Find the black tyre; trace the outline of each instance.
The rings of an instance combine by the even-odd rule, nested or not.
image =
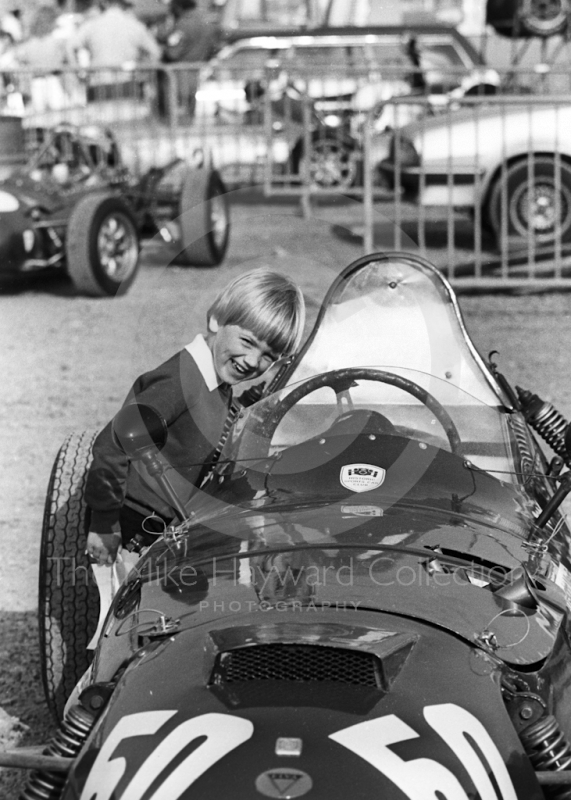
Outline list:
[[[487,0],[486,9],[486,23],[492,26],[497,33],[511,38],[516,37],[530,37],[534,36],[547,37],[560,34],[567,28],[569,12],[569,0]]]
[[[302,178],[306,169],[309,173],[309,180],[311,188],[338,190],[348,189],[356,184],[359,173],[360,161],[359,154],[353,143],[345,138],[337,136],[334,131],[325,133],[320,132],[312,138],[311,149],[307,166],[302,140],[296,144],[292,153],[292,164],[294,173]]]
[[[42,530],[39,587],[39,621],[41,673],[47,703],[56,720],[61,720],[65,704],[77,682],[90,664],[90,653],[86,647],[96,630],[99,616],[99,593],[85,551],[89,519],[89,512],[84,499],[85,482],[91,458],[91,449],[96,433],[84,433],[68,437],[56,457],[48,486]]]
[[[125,293],[135,278],[139,264],[139,240],[136,221],[128,205],[118,196],[106,193],[93,193],[81,198],[71,213],[66,238],[67,269],[78,291],[87,295],[96,297],[113,296]]]
[[[492,188],[488,206],[489,219],[496,238],[500,240],[504,232],[502,224],[502,208],[505,201],[506,234],[510,237],[518,237],[526,240],[530,239],[537,244],[548,244],[554,242],[559,236],[562,242],[571,241],[571,166],[561,159],[557,162],[552,158],[544,156],[536,156],[510,165],[504,174],[500,174]]]
[[[522,0],[520,14],[521,24],[526,31],[533,36],[548,37],[561,33],[567,26],[570,9],[567,0]]]
[[[179,220],[181,235],[181,249],[174,260],[179,264],[202,266],[218,266],[224,259],[229,245],[230,229],[230,211],[227,195],[227,190],[218,172],[201,168],[196,169],[189,168],[184,178],[180,198],[180,212]]]

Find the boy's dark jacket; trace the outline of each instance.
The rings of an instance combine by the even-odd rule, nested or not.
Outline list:
[[[159,457],[168,468],[167,475],[183,502],[189,499],[195,486],[201,482],[205,462],[209,460],[218,443],[228,412],[231,399],[231,389],[227,385],[219,386],[210,391],[194,359],[187,350],[182,350],[161,365],[139,377],[135,382],[124,403],[141,402],[154,407],[168,423],[168,440]],[[164,498],[160,488],[140,462],[129,463],[125,455],[112,439],[111,421],[96,438],[93,449],[93,460],[87,479],[85,497],[92,514],[90,529],[104,534],[119,529],[119,517],[123,503],[144,514],[150,514],[153,510],[168,520],[174,516],[172,508]]]

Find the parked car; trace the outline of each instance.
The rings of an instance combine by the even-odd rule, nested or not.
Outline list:
[[[497,102],[470,106],[439,117],[428,117],[405,126],[384,139],[385,156],[379,165],[392,184],[401,186],[419,205],[462,208],[472,211],[479,206],[482,220],[491,227],[498,240],[504,235],[542,245],[571,240],[571,106],[539,98],[509,102],[497,98]]]
[[[117,140],[109,129],[91,125],[80,127],[64,124],[49,128],[27,129],[28,149],[17,147],[22,119],[0,117],[0,136],[7,131],[12,145],[11,162],[0,185],[0,278],[12,278],[50,271],[67,271],[78,292],[98,296],[113,296],[128,289],[135,278],[139,263],[140,237],[157,235],[174,247],[179,263],[214,266],[223,261],[229,241],[229,212],[223,183],[218,173],[210,167],[206,157],[192,165],[178,159],[160,168],[152,168],[139,178],[124,166]],[[194,213],[188,210],[202,203]]]
[[[413,93],[426,97],[436,110],[454,96],[495,93],[499,84],[499,77],[495,70],[489,69],[473,46],[454,28],[444,25],[417,24],[365,28],[312,29],[303,35],[283,33],[242,39],[223,49],[203,70],[197,94],[197,118],[202,121],[213,120],[242,127],[247,123],[253,136],[283,140],[282,172],[298,181],[302,171],[305,122],[301,108],[305,97],[309,108],[310,137],[312,144],[309,160],[310,181],[318,188],[346,188],[358,180],[359,140],[363,116],[394,96]],[[377,126],[382,127],[395,123],[388,112],[380,110]],[[224,134],[213,132],[215,138]],[[256,123],[261,131],[255,133]]]
[[[299,80],[306,78],[308,97],[328,104],[330,110],[334,100],[349,103],[352,110],[364,110],[393,95],[421,89],[432,95],[444,95],[467,79],[466,91],[488,84],[497,89],[499,78],[495,71],[487,69],[483,59],[470,42],[453,27],[442,25],[419,24],[382,26],[363,29],[353,28],[318,28],[304,34],[293,35],[277,31],[272,34],[241,39],[222,49],[202,71],[197,97],[197,118],[223,117],[240,118],[250,110],[251,104],[248,89],[252,81],[264,82],[269,77],[269,92],[273,91],[273,81],[278,81],[277,92],[281,89],[284,75]]]
[[[43,527],[39,616],[42,667],[47,699],[62,727],[44,753],[0,753],[0,762],[38,767],[29,778],[25,796],[69,800],[156,798],[172,800],[269,797],[366,798],[474,797],[537,800],[569,793],[571,749],[569,619],[571,600],[570,530],[560,505],[571,489],[568,426],[554,408],[527,390],[516,390],[478,353],[467,334],[452,289],[437,269],[421,258],[404,252],[363,256],[343,270],[326,295],[315,326],[297,358],[279,367],[263,397],[240,414],[208,479],[185,507],[168,492],[168,464],[161,477],[178,515],[142,556],[113,599],[90,666],[84,649],[97,624],[97,595],[85,556],[86,512],[83,491],[92,435],[71,435],[58,455],[50,481]],[[165,423],[149,406],[125,406],[114,419],[115,436],[128,455],[160,474]],[[547,461],[537,437],[554,447],[559,457]]]

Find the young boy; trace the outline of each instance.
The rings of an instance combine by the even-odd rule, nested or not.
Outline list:
[[[231,386],[259,377],[276,359],[294,353],[300,342],[304,325],[305,307],[302,293],[294,283],[280,274],[264,270],[256,270],[239,276],[221,292],[207,312],[208,331],[205,337],[200,334],[181,351],[155,369],[140,376],[135,382],[125,402],[140,402],[153,406],[167,422],[168,440],[161,453],[169,464],[168,476],[185,502],[204,477],[205,464],[211,457],[221,436],[232,397]],[[120,544],[126,545],[137,535],[147,544],[154,539],[149,530],[161,531],[175,513],[163,496],[158,485],[140,464],[131,464],[113,440],[111,421],[96,438],[93,448],[93,461],[87,478],[86,501],[91,510],[91,522],[87,540],[87,552],[94,563],[111,565],[115,561]]]

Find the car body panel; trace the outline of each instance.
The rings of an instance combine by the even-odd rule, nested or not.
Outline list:
[[[453,745],[448,732],[459,734],[463,722],[477,729],[480,747],[488,729],[497,733],[497,752],[508,766],[509,774],[493,765],[494,776],[508,797],[511,792],[538,800],[542,796],[530,766],[519,769],[521,746],[506,714],[499,726],[496,715],[490,712],[500,701],[497,670],[494,660],[474,653],[462,643],[416,623],[386,615],[357,612],[349,624],[326,611],[315,624],[302,620],[284,627],[279,613],[270,611],[258,628],[241,629],[239,618],[232,622],[233,646],[239,646],[241,632],[246,643],[254,643],[257,635],[265,641],[305,641],[322,635],[324,643],[333,638],[340,650],[347,635],[355,648],[360,632],[369,653],[396,638],[406,639],[404,661],[396,668],[390,691],[323,683],[277,688],[269,695],[254,684],[208,686],[203,674],[210,636],[202,630],[180,634],[139,655],[124,674],[117,698],[109,707],[88,752],[76,762],[64,800],[89,796],[80,792],[97,755],[102,768],[110,754],[101,747],[114,736],[124,762],[110,774],[105,787],[115,784],[119,798],[129,787],[133,793],[152,782],[152,778],[171,765],[186,742],[204,734],[213,751],[211,760],[207,748],[190,754],[169,785],[169,799],[226,796],[231,783],[233,798],[252,798],[257,777],[271,767],[297,768],[310,775],[316,789],[325,796],[377,792],[396,798],[407,785],[402,774],[381,763],[371,764],[364,758],[359,726],[367,733],[367,724],[407,741],[398,748],[402,768],[414,769],[420,756],[423,768],[440,766],[440,781],[453,775],[470,795],[476,771],[464,752]],[[276,739],[285,735],[301,738],[303,745],[300,757],[275,756]],[[425,686],[421,697],[406,691],[404,684]],[[216,628],[209,633],[223,641],[227,630]],[[441,658],[446,667],[435,673],[433,663]],[[137,721],[131,712],[135,703],[141,716]],[[166,657],[171,668],[167,676],[162,668]],[[198,657],[189,661],[187,653],[194,652]],[[160,687],[161,691],[149,692],[151,686]],[[102,779],[94,786],[103,791]]]
[[[403,163],[401,167],[403,185],[419,192],[418,199],[421,204],[430,205],[474,206],[483,202],[489,192],[490,186],[502,166],[534,154],[548,154],[554,157],[571,158],[571,106],[564,104],[502,102],[498,96],[498,102],[453,111],[439,118],[427,118],[402,127],[396,137],[396,143],[402,136],[413,143],[421,158],[421,165],[410,167]],[[394,154],[382,164],[383,170],[394,172],[398,158]]]
[[[565,518],[556,511],[544,530],[536,522],[554,494],[545,459],[511,394],[470,342],[450,286],[437,270],[418,256],[398,253],[367,255],[345,269],[327,293],[315,327],[295,360],[277,365],[266,395],[239,415],[208,478],[186,505],[186,520],[170,526],[142,556],[113,599],[91,666],[71,701],[72,708],[92,709],[91,730],[71,767],[61,800],[91,800],[95,797],[161,800],[305,796],[415,798],[430,792],[448,797],[542,798],[533,752],[528,752],[521,731],[552,713],[564,740],[571,736],[568,613],[571,602],[570,534]],[[175,491],[183,479],[171,469],[168,476]]]

